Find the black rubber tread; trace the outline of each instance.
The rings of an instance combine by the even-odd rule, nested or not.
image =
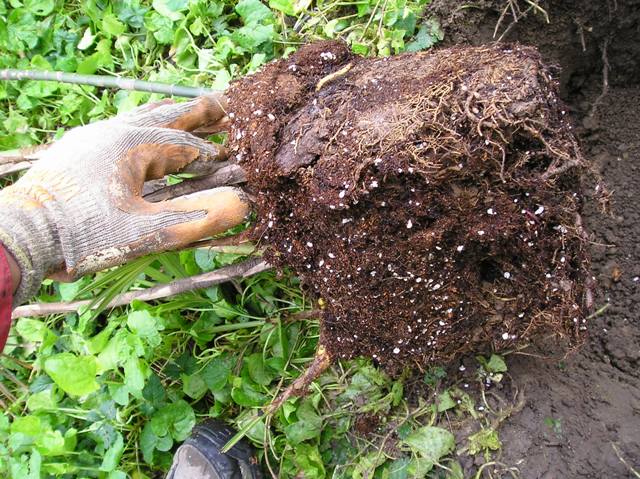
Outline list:
[[[221,479],[262,479],[263,475],[257,462],[254,449],[244,439],[237,443],[227,454],[219,452],[235,434],[234,430],[221,421],[211,419],[195,426],[189,438],[185,440],[184,445],[189,445],[199,450],[208,460]],[[174,479],[171,472],[166,479]]]

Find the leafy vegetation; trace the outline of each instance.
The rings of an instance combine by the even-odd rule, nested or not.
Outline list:
[[[194,423],[207,417],[218,417],[230,422],[264,452],[264,462],[275,477],[356,478],[462,477],[462,468],[452,455],[457,443],[448,428],[459,421],[473,421],[477,431],[460,450],[487,454],[501,447],[487,414],[466,391],[470,385],[448,378],[446,370],[437,366],[419,377],[406,375],[393,380],[364,359],[341,363],[322,376],[306,397],[289,400],[271,419],[258,414],[300,372],[313,356],[318,340],[318,323],[305,314],[312,306],[295,278],[267,272],[251,278],[149,304],[138,302],[97,316],[86,311],[40,319],[19,319],[0,362],[0,397],[5,414],[0,417],[0,475],[17,478],[71,477],[119,479],[156,477],[168,469],[174,448],[187,437]],[[318,38],[344,38],[360,54],[381,55],[426,49],[443,37],[436,21],[423,15],[428,0],[313,1],[309,0],[243,0],[239,2],[199,0],[110,1],[0,0],[0,68],[51,69],[83,73],[110,73],[150,80],[224,88],[231,79],[255,70],[264,63],[293,51],[300,43]],[[23,80],[18,83],[0,83],[0,149],[13,149],[55,139],[65,130],[155,100],[156,95]],[[236,262],[244,256],[201,248],[146,258],[71,284],[44,283],[38,302],[111,297],[125,290],[147,287],[215,269]],[[495,355],[479,359],[478,374],[468,380],[480,388],[488,381],[499,381],[507,371],[503,359]]]

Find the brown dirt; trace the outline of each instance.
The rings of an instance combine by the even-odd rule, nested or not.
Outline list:
[[[512,28],[505,40],[537,45],[545,58],[562,66],[561,92],[579,126],[576,130],[586,156],[596,165],[612,192],[612,215],[602,216],[587,203],[584,214],[585,225],[590,232],[593,269],[600,291],[596,305],[610,304],[609,309],[590,323],[588,341],[580,351],[563,362],[513,354],[508,359],[509,370],[516,386],[525,392],[526,402],[522,411],[506,420],[499,433],[504,445],[498,460],[510,466],[517,465],[521,477],[526,479],[587,478],[637,478],[615,453],[614,444],[626,463],[640,470],[640,257],[640,210],[637,199],[640,194],[640,119],[636,110],[640,104],[640,2],[636,0],[600,2],[554,0],[542,2],[549,15],[550,25],[539,16],[528,16]],[[492,41],[493,31],[505,2],[480,0],[473,9],[460,9],[457,1],[435,0],[429,10],[442,19],[448,42],[482,44]],[[611,66],[608,71],[609,89],[603,97],[603,59]],[[478,468],[471,459],[465,461],[465,477],[469,477]],[[550,341],[540,345],[548,356],[558,355]],[[512,477],[498,473],[492,477]]]
[[[514,45],[441,49],[431,52],[371,60],[352,56],[343,44],[326,42],[304,47],[287,60],[271,63],[262,72],[234,83],[229,94],[232,123],[229,146],[247,172],[259,208],[255,235],[268,245],[266,257],[275,266],[291,267],[325,304],[320,340],[332,358],[371,357],[389,371],[397,371],[411,362],[419,367],[483,348],[502,350],[525,344],[540,333],[554,333],[574,344],[583,336],[585,305],[589,300],[589,262],[579,216],[581,206],[580,175],[585,166],[552,76],[535,49]]]

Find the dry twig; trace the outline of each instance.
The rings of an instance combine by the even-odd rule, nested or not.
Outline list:
[[[144,196],[145,200],[153,202],[163,201],[196,192],[217,187],[237,184],[246,181],[246,176],[244,170],[239,166],[235,164],[230,164],[209,175],[184,181],[178,184],[167,186],[162,186],[158,189],[149,193]]]

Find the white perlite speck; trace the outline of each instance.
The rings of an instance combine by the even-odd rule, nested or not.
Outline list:
[[[395,354],[398,354],[400,351],[401,350],[397,347],[396,346],[393,350],[394,355]]]

